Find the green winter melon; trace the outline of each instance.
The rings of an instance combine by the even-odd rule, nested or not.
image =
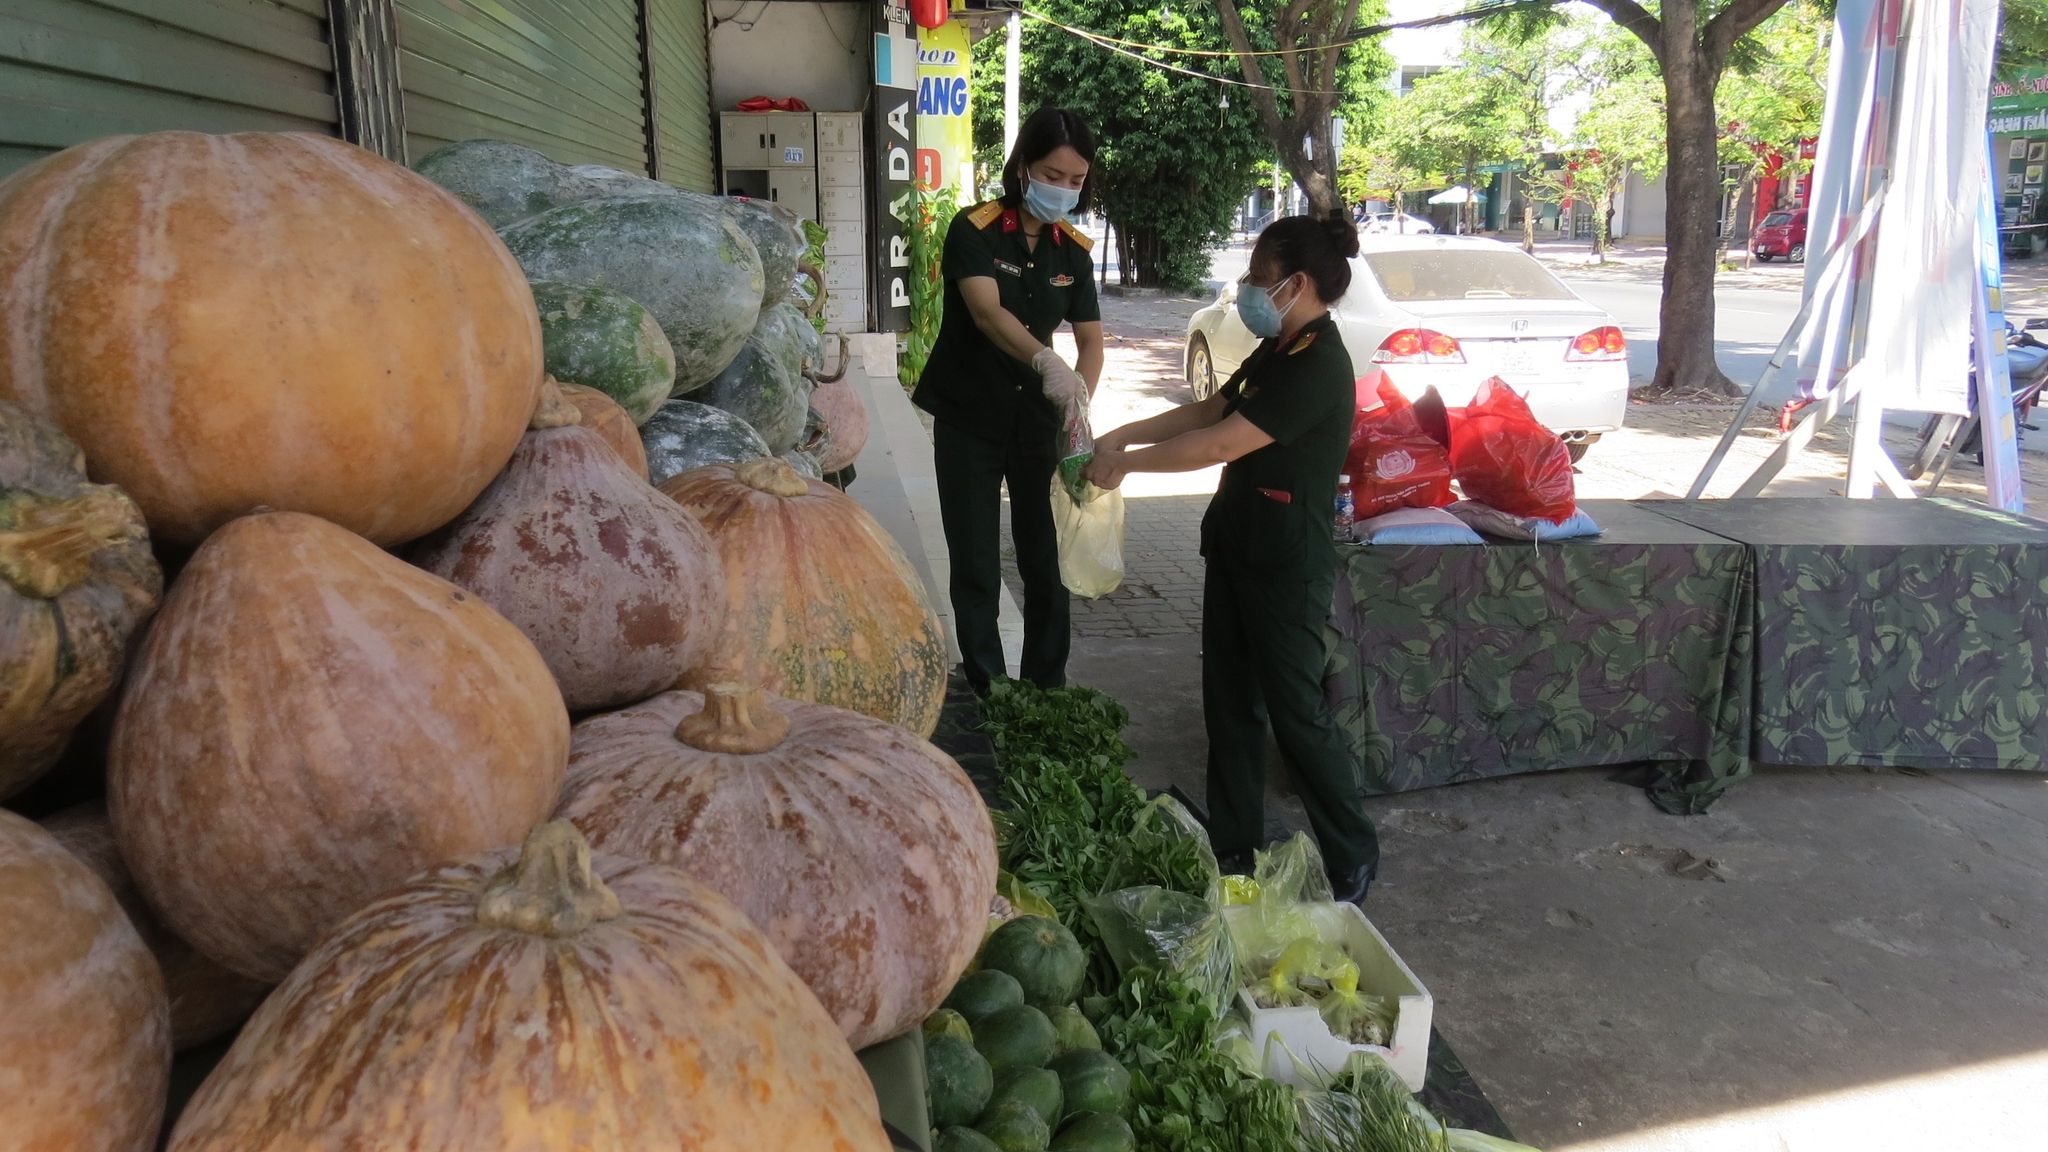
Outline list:
[[[658,487],[679,474],[718,463],[736,463],[772,455],[758,434],[740,418],[718,409],[690,401],[673,399],[665,403],[639,430],[648,459],[650,482]]]
[[[769,202],[736,197],[728,199],[727,203],[735,221],[754,243],[762,261],[764,276],[763,309],[785,302],[793,290],[798,266],[808,246],[799,217],[787,209]]]
[[[1100,1050],[1102,1046],[1099,1036],[1093,1026],[1077,1008],[1071,1005],[1064,1005],[1051,1009],[1047,1014],[1055,1029],[1056,1039],[1055,1057],[1077,1050]]]
[[[941,1127],[972,1124],[987,1108],[993,1089],[993,1075],[987,1062],[973,1046],[955,1036],[943,1036],[927,1044],[925,1053],[928,1102],[933,1123]]]
[[[1087,968],[1087,955],[1070,932],[1057,921],[1042,917],[1024,916],[1004,924],[986,942],[981,959],[982,968],[1003,971],[1016,978],[1024,990],[1026,1003],[1045,1009],[1072,1003],[1080,992]]]
[[[1011,1100],[992,1110],[976,1124],[976,1130],[993,1142],[1000,1152],[1047,1152],[1051,1133],[1044,1119],[1029,1105],[1019,1100]]]
[[[1056,1125],[1065,1115],[1063,1090],[1058,1074],[1046,1068],[1018,1068],[1009,1070],[997,1079],[986,1110],[990,1114],[1008,1100],[1019,1100],[1027,1104],[1049,1125]]]
[[[531,284],[542,326],[546,370],[558,380],[600,390],[617,402],[637,425],[646,423],[670,396],[675,380],[675,351],[650,313],[639,302],[606,289],[540,281]]]
[[[565,166],[526,146],[495,140],[477,139],[448,144],[416,162],[413,170],[457,196],[499,230],[554,208],[601,198],[682,194],[682,190],[641,176],[599,166]]]
[[[940,1133],[934,1147],[934,1152],[1001,1152],[999,1146],[982,1134],[969,1128],[952,1127]]]
[[[412,166],[416,172],[447,190],[478,212],[493,228],[502,228],[561,205],[562,166],[533,149],[507,142],[481,139],[452,143],[430,153]]]
[[[1005,972],[982,970],[962,978],[942,1006],[957,1012],[972,1026],[1002,1010],[1024,1005],[1024,993],[1020,984]]]
[[[1073,1118],[1050,1143],[1051,1152],[1136,1152],[1136,1137],[1130,1125],[1119,1115],[1103,1113],[1089,1113]]]
[[[1131,1080],[1129,1072],[1113,1056],[1098,1050],[1077,1050],[1053,1059],[1049,1067],[1061,1082],[1064,1103],[1069,1114],[1092,1112],[1122,1114],[1128,1103]]]
[[[614,196],[555,208],[502,229],[501,236],[530,279],[604,287],[640,302],[654,317],[673,346],[676,359],[676,394],[688,393],[710,382],[738,356],[760,319],[763,276],[759,253],[718,199],[677,190],[672,194]]]
[[[1053,1026],[1043,1013],[1026,1005],[1001,1010],[974,1024],[975,1044],[997,1074],[1014,1069],[1043,1067],[1052,1059],[1056,1038]]]
[[[809,411],[810,381],[802,372],[803,346],[792,324],[801,324],[800,314],[784,306],[766,310],[736,358],[705,387],[691,394],[691,399],[731,412],[753,427],[776,455],[791,451],[801,438]]]
[[[971,1044],[973,1039],[970,1023],[959,1012],[942,1008],[929,1015],[923,1023],[922,1030],[928,1044],[942,1036],[952,1036]]]
[[[814,480],[823,480],[823,471],[816,458],[808,453],[797,449],[783,454],[779,457],[801,476]]]

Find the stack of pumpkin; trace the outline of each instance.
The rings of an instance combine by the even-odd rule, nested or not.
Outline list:
[[[315,136],[163,134],[82,144],[0,185],[0,798],[44,822],[0,810],[0,1128],[11,1148],[128,1151],[155,1147],[173,1050],[242,1030],[169,1136],[173,1149],[886,1149],[876,1101],[853,1050],[918,1026],[973,958],[997,870],[989,816],[959,767],[928,743],[944,693],[944,638],[909,561],[856,503],[766,452],[648,482],[634,416],[673,410],[656,380],[599,375],[595,392],[557,386],[543,367],[584,347],[688,365],[688,388],[711,386],[766,327],[760,252],[728,214],[682,227],[696,202],[634,186],[521,220],[508,244],[457,195],[357,148]],[[623,335],[612,343],[543,340],[545,325],[595,318]],[[622,245],[579,258],[572,238],[608,219]],[[623,254],[638,247],[655,281],[621,297]],[[50,790],[98,793],[105,799],[53,813]],[[530,290],[519,260],[555,279]],[[704,318],[742,333],[715,345]]]
[[[470,205],[499,231],[529,277],[541,317],[546,368],[556,379],[603,393],[618,403],[644,442],[650,479],[657,484],[705,464],[778,456],[810,478],[841,471],[859,455],[867,436],[867,413],[844,376],[845,356],[835,374],[823,375],[822,341],[810,318],[823,305],[822,295],[800,309],[793,292],[806,241],[796,216],[768,202],[697,195],[654,180],[599,166],[563,166],[521,145],[475,139],[445,147],[420,160],[416,169]]]

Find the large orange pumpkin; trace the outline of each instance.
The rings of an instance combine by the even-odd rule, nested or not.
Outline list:
[[[599,390],[577,384],[557,383],[559,394],[579,411],[581,424],[598,433],[643,482],[648,479],[648,460],[640,434],[629,413],[612,398]]]
[[[537,401],[543,366],[538,314],[519,265],[482,218],[435,184],[358,147],[313,135],[168,133],[99,139],[52,156],[0,185],[0,395],[51,417],[84,448],[95,479],[116,483],[137,500],[157,537],[194,544],[217,526],[258,506],[313,513],[386,545],[417,537],[452,519],[480,493],[509,458]]]
[[[735,901],[768,935],[858,1048],[902,1033],[937,1008],[975,955],[995,889],[997,856],[990,816],[969,779],[947,755],[901,728],[844,710],[715,686],[707,698],[679,691],[579,724],[574,734],[569,781],[559,815],[577,825],[599,851],[674,864]]]
[[[587,711],[635,703],[670,688],[710,654],[723,620],[725,591],[717,547],[699,523],[622,463],[600,434],[575,422],[579,411],[550,389],[549,398],[504,473],[464,515],[423,542],[413,558],[421,567],[474,593],[517,625],[538,646],[572,711]]]
[[[270,985],[234,974],[200,954],[161,925],[139,893],[119,853],[103,803],[93,802],[70,809],[41,821],[43,827],[105,883],[159,965],[169,999],[171,1036],[174,1048],[180,1052],[223,1036],[245,1021],[266,996]]]
[[[131,634],[155,608],[164,583],[137,507],[116,488],[86,483],[83,454],[54,425],[0,401],[0,800],[22,789],[59,761],[74,731],[112,691],[122,675]]]
[[[399,561],[339,527],[298,513],[265,513],[234,520],[204,544],[173,586],[138,658],[117,719],[109,765],[109,806],[118,842],[137,884],[167,926],[212,959],[254,980],[279,981],[325,931],[385,888],[429,865],[516,843],[558,800],[569,744],[567,711],[543,658],[517,628],[469,592]]]
[[[15,814],[0,809],[0,1086],[0,1145],[14,1152],[147,1152],[154,1147],[165,1104],[172,1055],[168,1004],[156,963],[104,883],[47,832]]]
[[[704,523],[720,546],[726,577],[728,616],[716,653],[684,686],[698,688],[725,680],[759,685],[774,694],[851,709],[928,736],[935,730],[944,699],[950,662],[942,626],[919,575],[893,539],[859,504],[829,485],[802,477],[780,459],[762,459],[707,467],[672,478],[661,489]]]
[[[865,1072],[816,1001],[747,919],[716,893],[670,868],[612,857],[594,858],[573,828],[559,822],[536,829],[523,850],[433,869],[376,900],[340,925],[267,1002],[183,1114],[171,1137],[170,1152],[344,1152],[400,1148],[455,1152],[884,1152],[889,1146]]]

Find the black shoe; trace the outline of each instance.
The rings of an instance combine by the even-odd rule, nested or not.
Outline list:
[[[1254,873],[1254,853],[1248,852],[1234,853],[1218,857],[1219,870],[1223,876],[1248,876]]]
[[[1362,906],[1377,869],[1371,865],[1365,865],[1345,874],[1329,873],[1334,899],[1338,902]]]

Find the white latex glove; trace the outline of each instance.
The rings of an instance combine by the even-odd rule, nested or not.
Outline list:
[[[1087,395],[1085,383],[1051,347],[1044,348],[1033,357],[1032,368],[1040,374],[1045,394],[1057,405],[1085,404]]]

